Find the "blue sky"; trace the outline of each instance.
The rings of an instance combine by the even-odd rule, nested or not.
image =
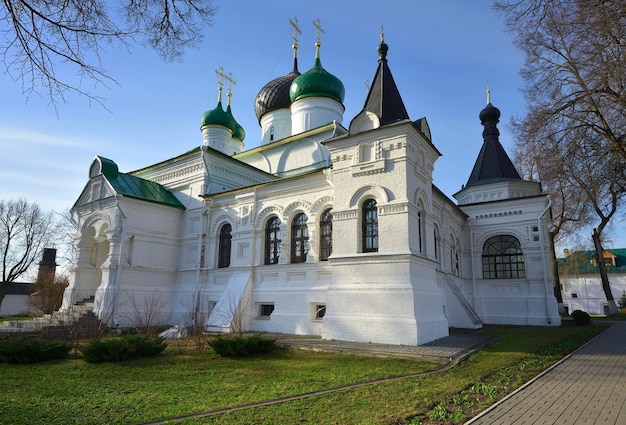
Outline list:
[[[5,74],[0,75],[0,199],[25,198],[39,203],[42,208],[61,211],[73,205],[87,181],[89,165],[97,154],[114,160],[123,172],[135,170],[185,152],[202,143],[199,125],[201,114],[217,105],[216,68],[232,73],[237,84],[233,88],[232,107],[234,116],[246,131],[245,150],[259,146],[261,133],[253,108],[255,96],[265,83],[290,71],[292,63],[292,29],[288,20],[297,16],[302,33],[298,53],[300,71],[305,72],[313,65],[315,32],[312,21],[319,19],[323,28],[321,58],[324,68],[341,79],[346,89],[344,127],[361,110],[367,93],[366,82],[371,81],[377,66],[380,28],[384,24],[385,42],[389,45],[388,62],[410,117],[414,120],[425,116],[430,124],[434,144],[442,154],[435,166],[434,183],[449,196],[458,191],[468,178],[482,143],[482,127],[477,117],[486,100],[486,80],[490,84],[493,104],[501,110],[501,142],[510,153],[512,142],[506,125],[512,116],[524,114],[523,82],[518,73],[524,59],[504,29],[501,18],[491,9],[491,1],[448,0],[435,2],[394,0],[294,1],[215,0],[219,8],[214,27],[206,27],[202,46],[188,51],[181,62],[162,62],[157,53],[147,48],[136,47],[129,51],[110,46],[102,57],[104,69],[120,83],[107,88],[83,81],[81,88],[103,98],[108,110],[82,97],[71,95],[54,110],[45,94],[45,89],[27,99],[22,93],[22,86]],[[617,236],[626,232],[622,221],[616,226]],[[616,245],[626,246],[626,238],[614,237]],[[62,77],[80,83],[73,74],[65,73]]]

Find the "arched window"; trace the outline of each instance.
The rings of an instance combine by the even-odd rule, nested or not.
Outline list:
[[[320,261],[327,261],[329,257],[332,253],[332,217],[331,209],[327,209],[322,213],[320,221],[320,253],[319,255]]]
[[[378,228],[377,205],[376,201],[373,199],[367,199],[362,206],[362,252],[378,252]]]
[[[221,227],[219,237],[218,260],[218,268],[226,268],[230,266],[231,255],[231,251],[232,227],[228,222]]]
[[[305,213],[298,213],[293,220],[291,226],[291,263],[302,263],[306,262],[306,258],[308,251],[308,243],[309,235],[308,228],[306,223],[308,218]]]
[[[435,260],[438,260],[439,258],[439,242],[438,229],[435,227],[433,231],[434,249],[434,254]]]
[[[484,245],[482,258],[483,266],[483,279],[504,279],[525,278],[525,270],[523,253],[519,242],[515,237],[507,235],[498,235],[487,240]]]
[[[265,263],[266,265],[278,263],[280,255],[281,244],[280,225],[280,219],[277,217],[272,217],[267,223],[265,229]]]

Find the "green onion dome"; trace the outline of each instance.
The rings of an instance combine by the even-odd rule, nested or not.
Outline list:
[[[312,69],[294,79],[290,87],[290,98],[291,102],[310,97],[322,97],[331,98],[342,104],[345,96],[345,89],[343,83],[335,76],[323,69],[320,58],[316,57],[314,65]]]
[[[245,137],[245,131],[243,127],[237,122],[232,114],[230,103],[227,107],[226,113],[231,116],[230,117],[234,125],[233,130],[233,138],[243,142],[243,141]]]
[[[221,101],[218,101],[217,107],[214,109],[206,112],[202,115],[201,120],[201,129],[206,126],[213,126],[217,125],[225,127],[231,130],[234,135],[235,131],[236,123],[234,119],[231,114],[227,112],[223,109]]]

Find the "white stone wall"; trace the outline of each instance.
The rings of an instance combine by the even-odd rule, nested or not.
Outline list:
[[[582,274],[580,275],[560,275],[560,281],[562,288],[563,303],[569,313],[576,310],[581,310],[593,315],[606,315],[605,306],[608,305],[599,274]],[[626,274],[622,273],[609,273],[608,276],[612,294],[616,304],[626,290]]]

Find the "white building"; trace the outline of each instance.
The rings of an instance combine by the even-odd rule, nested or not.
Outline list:
[[[564,308],[569,313],[576,310],[581,310],[593,315],[609,315],[609,308],[606,295],[603,289],[598,267],[594,251],[578,251],[571,253],[565,249],[565,256],[559,260],[559,274]],[[626,293],[626,249],[612,249],[604,251],[604,261],[607,271],[611,292],[616,302]]]
[[[550,276],[547,234],[550,201],[538,184],[522,180],[498,140],[499,110],[490,103],[480,112],[484,143],[470,177],[454,203],[432,183],[433,168],[440,154],[433,142],[426,118],[410,119],[387,63],[387,45],[381,39],[377,69],[362,111],[344,122],[344,87],[340,80],[321,66],[319,41],[313,68],[300,75],[294,53],[293,71],[266,84],[256,98],[255,110],[261,127],[261,146],[243,151],[244,131],[231,114],[230,103],[224,111],[220,97],[216,108],[202,115],[200,145],[175,157],[130,173],[119,172],[115,161],[97,156],[90,167],[89,180],[72,210],[78,215],[77,257],[63,309],[84,298],[95,297],[95,313],[113,325],[130,326],[137,312],[156,311],[162,324],[188,324],[201,319],[208,330],[226,330],[236,323],[252,331],[315,335],[328,339],[412,345],[422,344],[448,335],[449,327],[479,328],[483,323],[557,326],[560,322]]]

